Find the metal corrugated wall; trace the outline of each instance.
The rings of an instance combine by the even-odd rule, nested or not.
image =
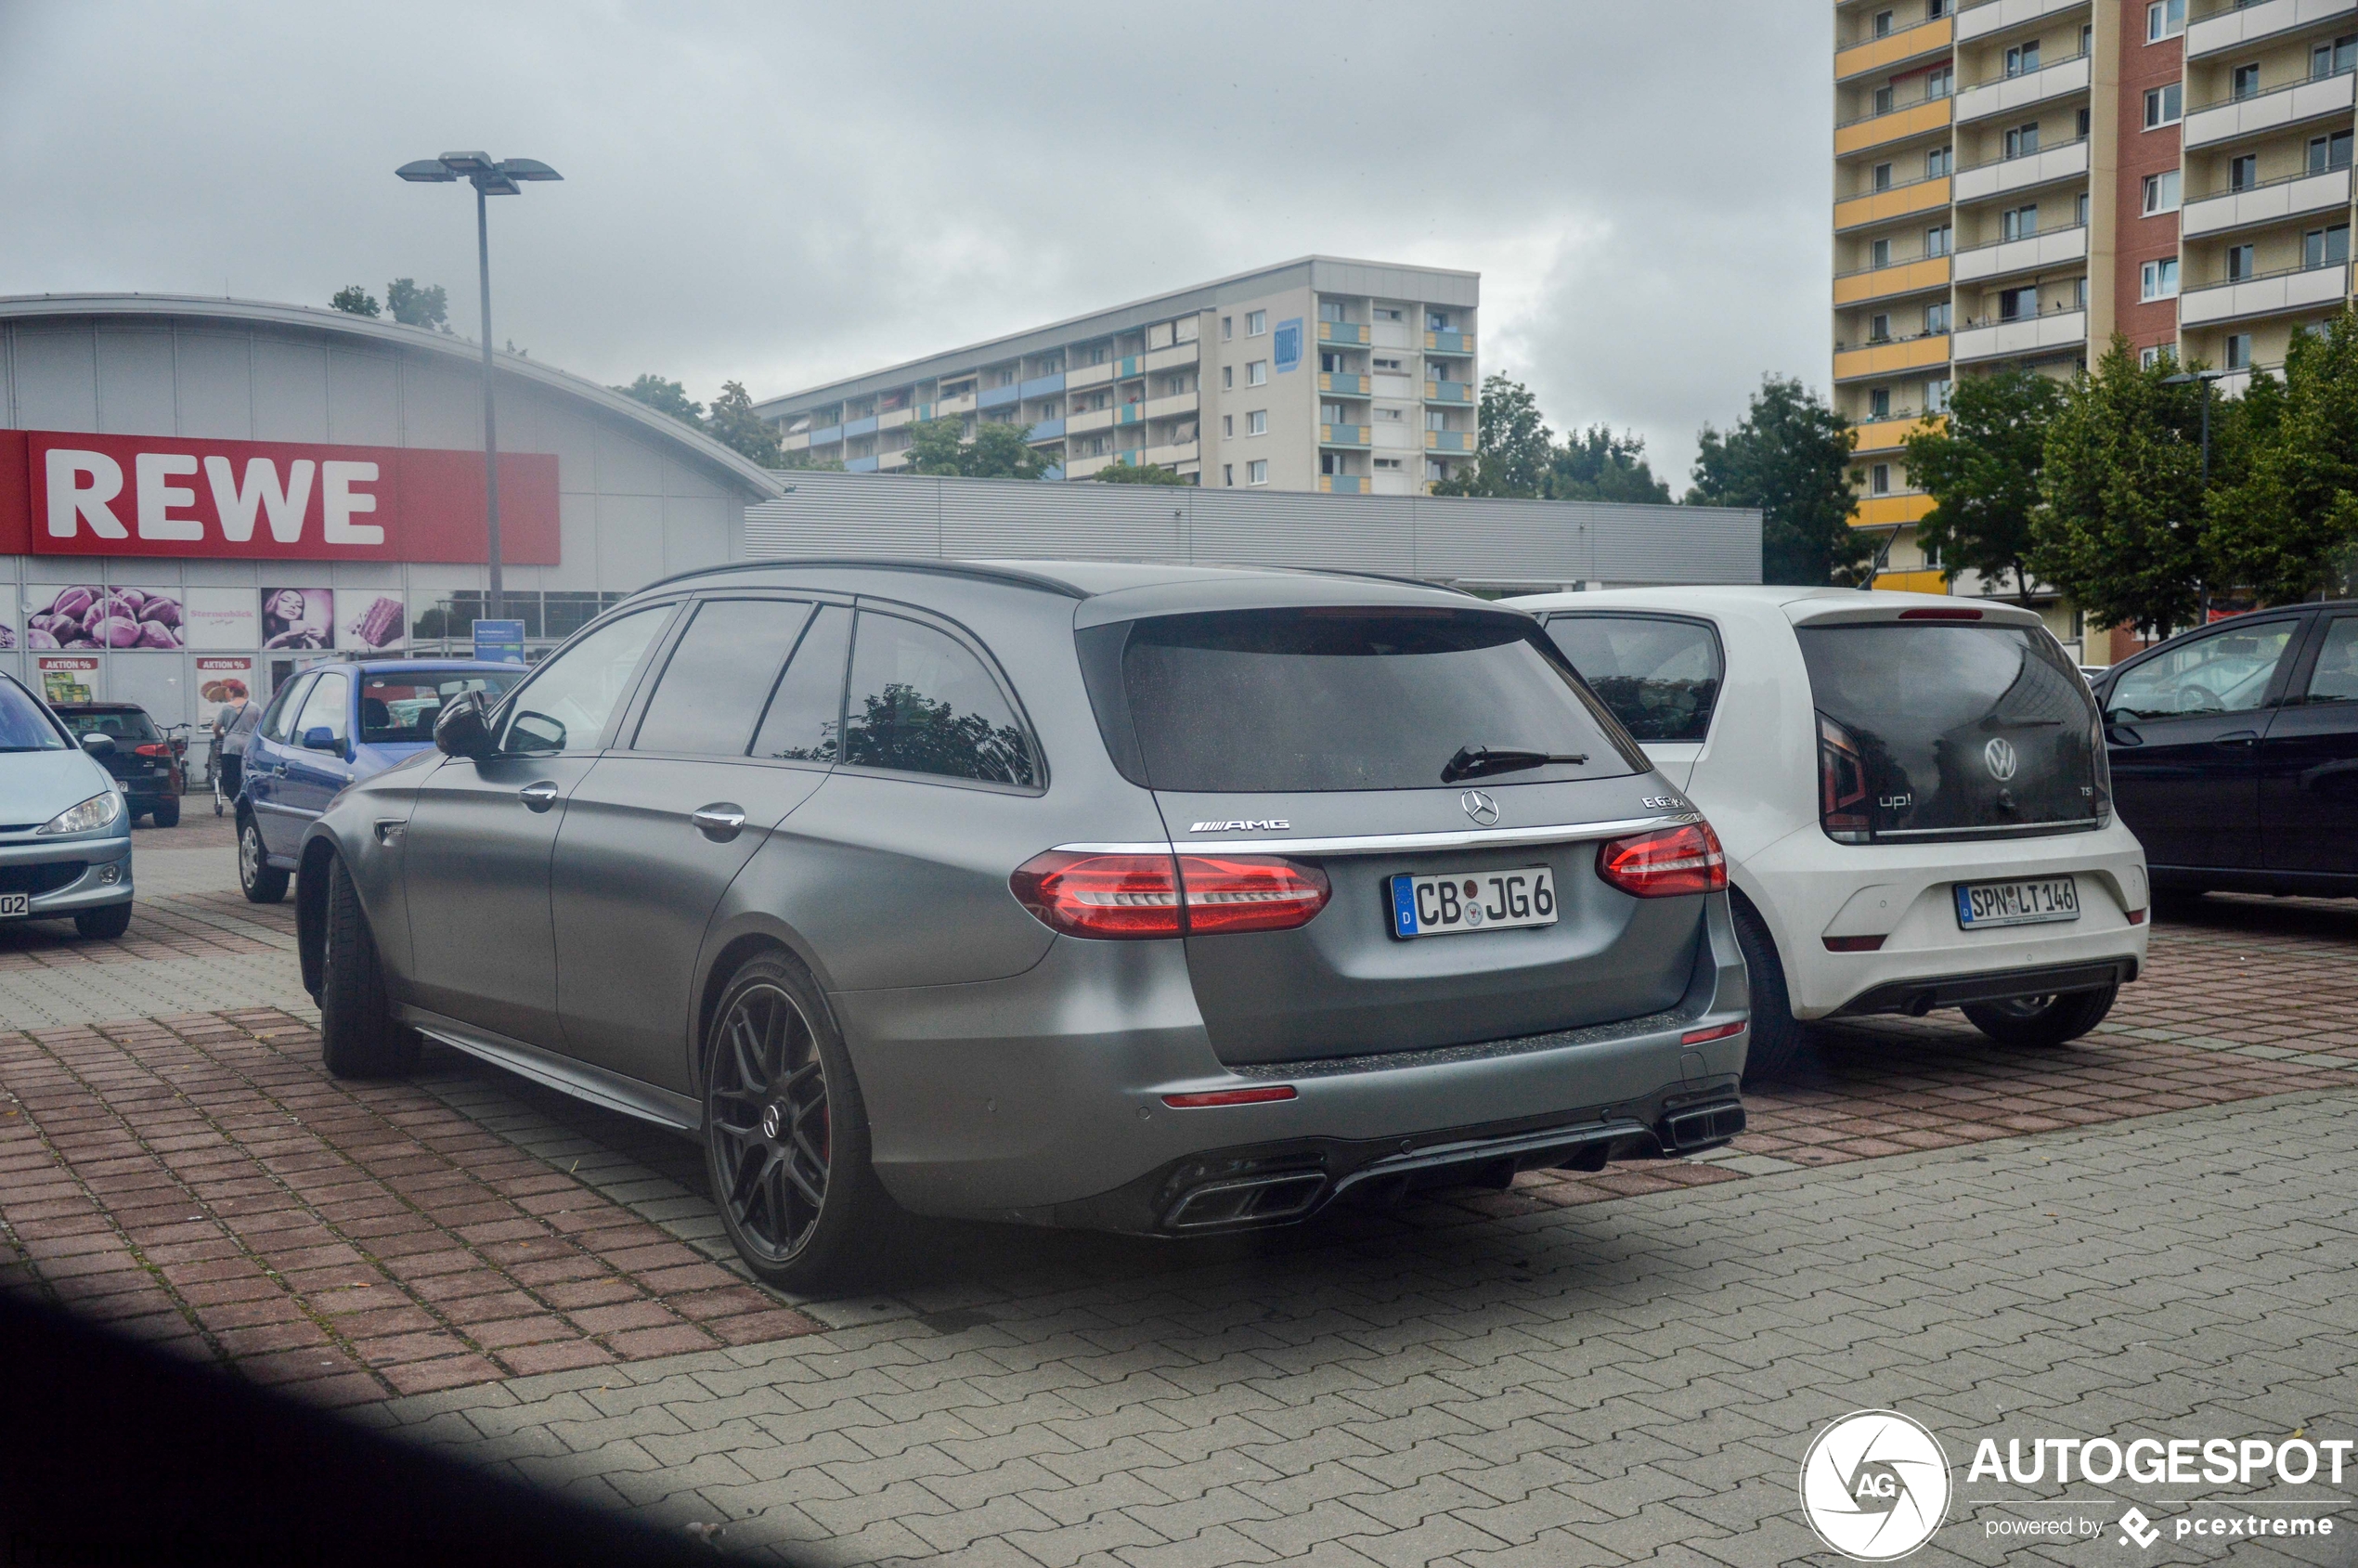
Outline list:
[[[746,545],[750,558],[844,553],[994,558],[1116,558],[1356,569],[1452,581],[1497,585],[1748,583],[1760,581],[1760,515],[1751,510],[1311,493],[854,474],[798,471],[782,476],[794,487],[783,499],[747,507]]]

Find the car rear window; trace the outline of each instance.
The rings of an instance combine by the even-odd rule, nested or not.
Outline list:
[[[1918,839],[2092,828],[2102,809],[2095,706],[2085,681],[2044,630],[2015,625],[1877,624],[1799,628],[1797,631],[1820,722],[1820,747],[1828,779],[1843,780],[1844,800],[1820,805],[1865,817],[1865,838]]]
[[[1722,655],[1717,637],[1708,624],[1663,616],[1628,616],[1574,614],[1549,618],[1547,632],[1611,711],[1640,743],[1698,743],[1705,739],[1723,676]]]
[[[149,715],[143,709],[129,709],[71,712],[62,716],[76,735],[103,734],[127,744],[153,743],[161,737]]]
[[[431,744],[434,723],[443,706],[450,699],[470,691],[485,693],[487,703],[495,703],[522,679],[523,670],[513,675],[467,672],[411,672],[369,676],[363,679],[360,710],[362,744]]]
[[[1644,768],[1535,624],[1522,616],[1472,610],[1315,607],[1208,613],[1149,618],[1129,623],[1120,654],[1120,690],[1144,781],[1156,789],[1198,792],[1310,792],[1444,787],[1444,769],[1461,748],[1513,749],[1587,758],[1583,765],[1557,764],[1489,775],[1500,783],[1620,776]],[[1102,675],[1091,684],[1105,721]]]

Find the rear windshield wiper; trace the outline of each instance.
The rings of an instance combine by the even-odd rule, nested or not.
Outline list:
[[[1442,769],[1441,783],[1447,784],[1503,772],[1531,769],[1552,764],[1584,765],[1588,759],[1587,754],[1551,754],[1525,749],[1461,746]]]

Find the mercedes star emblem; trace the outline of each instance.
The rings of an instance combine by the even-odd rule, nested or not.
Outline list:
[[[1484,791],[1475,789],[1467,791],[1461,796],[1461,806],[1471,819],[1481,826],[1494,825],[1499,819],[1500,810],[1495,799]]]

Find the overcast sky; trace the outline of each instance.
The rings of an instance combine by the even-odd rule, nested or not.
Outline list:
[[[1764,370],[1827,377],[1831,10],[1822,0],[1539,0],[1535,3],[1160,4],[498,5],[108,4],[101,0],[0,0],[0,293],[116,290],[210,293],[322,305],[340,285],[407,276],[448,286],[459,330],[477,325],[472,203],[463,188],[401,185],[395,165],[455,148],[543,159],[566,177],[492,204],[496,332],[555,366],[613,383],[649,369],[682,380],[699,399],[736,378],[759,397],[1311,252],[1480,270],[1483,369],[1527,380],[1558,429],[1598,421],[1635,428],[1680,489],[1701,422],[1730,423]]]

